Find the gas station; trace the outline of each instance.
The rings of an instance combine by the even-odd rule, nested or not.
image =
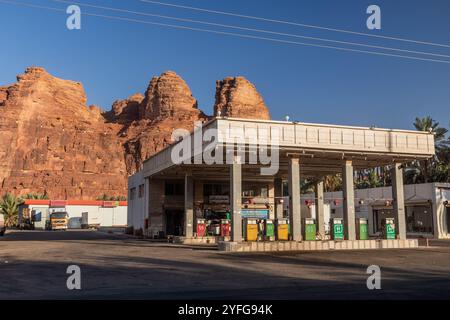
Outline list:
[[[415,131],[302,123],[298,122],[254,120],[218,117],[204,124],[145,161],[142,170],[129,178],[129,192],[139,187],[139,197],[129,196],[129,217],[139,217],[132,227],[140,229],[145,237],[152,238],[173,237],[174,241],[184,243],[217,243],[221,251],[255,251],[407,248],[417,246],[417,240],[406,239],[406,223],[403,184],[403,164],[416,160],[428,159],[434,155],[434,137],[432,133]],[[391,169],[393,218],[384,219],[382,240],[369,239],[367,218],[357,217],[355,208],[354,171],[389,165]],[[329,231],[325,231],[324,200],[324,176],[342,174],[342,217],[332,217],[329,222]],[[301,199],[301,178],[306,178],[315,181],[315,198]],[[304,206],[313,203],[315,208],[314,218],[307,214]],[[182,161],[178,161],[174,155],[180,155],[182,150]],[[265,157],[261,156],[261,150],[267,153]],[[202,158],[207,153],[209,157]]]

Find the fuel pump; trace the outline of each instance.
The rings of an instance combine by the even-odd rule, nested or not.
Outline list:
[[[247,218],[245,219],[244,220],[244,232],[245,240],[248,241],[257,241],[258,239],[259,228],[258,227],[258,220],[256,219]]]
[[[270,241],[274,241],[275,239],[275,228],[274,221],[271,219],[266,219],[265,222],[265,240]]]
[[[276,228],[276,232],[277,240],[280,241],[288,241],[289,239],[289,226],[288,219],[282,218],[284,219],[277,219]]]
[[[231,233],[231,229],[230,220],[226,219],[222,219],[221,222],[220,231],[221,229],[221,237],[229,237]]]
[[[386,239],[396,239],[395,220],[394,218],[383,218],[382,221],[383,238]]]
[[[365,218],[356,218],[356,235],[358,240],[368,240],[368,220]]]
[[[315,220],[312,218],[306,218],[302,221],[304,221],[303,225],[304,227],[303,237],[305,240],[306,241],[315,241],[316,239],[316,227]]]
[[[332,239],[335,240],[344,240],[344,232],[343,219],[341,218],[331,218],[330,220],[330,224]]]
[[[197,219],[196,228],[197,237],[205,237],[206,233],[206,220],[204,219]]]

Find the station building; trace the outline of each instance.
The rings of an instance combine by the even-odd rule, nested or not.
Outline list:
[[[298,122],[254,120],[218,117],[200,126],[181,139],[146,160],[141,170],[129,178],[129,191],[128,224],[136,229],[142,229],[144,235],[151,238],[163,237],[171,235],[192,239],[198,237],[196,224],[203,219],[215,222],[228,219],[230,223],[230,238],[222,238],[236,244],[247,240],[243,223],[249,219],[289,219],[290,242],[300,242],[303,238],[302,227],[308,214],[302,202],[300,194],[300,177],[307,177],[316,181],[316,194],[313,198],[316,214],[314,218],[318,234],[324,235],[326,225],[323,177],[341,172],[343,178],[342,215],[346,240],[356,241],[357,198],[354,188],[354,171],[382,166],[391,166],[393,180],[391,209],[395,222],[396,238],[405,241],[407,232],[407,216],[405,210],[405,195],[403,183],[403,164],[415,160],[428,159],[434,155],[434,135],[428,132],[302,123]],[[215,161],[219,158],[227,159],[226,163]]]
[[[450,183],[424,183],[424,184],[404,185],[404,200],[406,220],[406,233],[408,237],[417,237],[441,239],[450,239]],[[355,190],[355,212],[357,218],[367,218],[369,235],[373,237],[381,237],[383,228],[382,221],[386,218],[394,218],[393,198],[392,187],[381,187],[377,188],[372,188]],[[334,217],[343,217],[343,192],[328,192],[324,193],[324,205],[325,227],[327,234],[330,229],[329,220]],[[316,215],[315,198],[315,193],[311,194],[305,194],[301,196],[302,202],[302,207],[307,216],[315,219]]]
[[[99,201],[77,200],[42,200],[26,199],[23,204],[19,207],[19,226],[24,219],[31,219],[34,223],[35,229],[44,230],[46,225],[46,221],[50,219],[50,214],[57,212],[67,212],[69,219],[68,227],[71,229],[87,228],[92,227],[96,228],[103,227],[116,227],[125,228],[127,225],[127,201]]]

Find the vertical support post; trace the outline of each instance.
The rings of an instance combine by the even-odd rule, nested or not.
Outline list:
[[[315,189],[316,197],[315,203],[316,215],[317,230],[321,237],[324,239],[325,233],[324,210],[324,183],[322,178],[319,178],[319,179],[316,183]]]
[[[187,173],[185,176],[185,198],[184,205],[185,209],[184,234],[185,237],[193,237],[194,209],[193,211],[194,205],[194,197],[193,193],[194,189],[193,178],[191,174]]]
[[[302,241],[301,223],[301,216],[300,193],[300,167],[298,158],[290,158],[289,161],[288,175],[289,193],[289,215],[291,234],[293,241]]]
[[[149,203],[150,183],[149,178],[145,178],[144,195],[144,211],[141,218],[143,222],[144,221],[147,219],[147,229],[143,228],[146,237],[149,237],[150,221]]]
[[[395,163],[391,170],[392,184],[393,196],[394,200],[393,205],[395,222],[397,237],[402,240],[406,240],[406,220],[404,200],[403,172],[402,165],[399,163]]]
[[[281,200],[283,195],[282,187],[283,183],[281,178],[278,177],[274,179],[275,202],[274,200],[275,206],[275,219],[279,219],[283,218],[283,204]]]
[[[356,240],[355,211],[354,186],[354,173],[352,161],[348,160],[343,165],[342,181],[343,179],[343,193],[344,197],[343,206],[343,210],[345,229],[345,236],[346,240]]]
[[[231,240],[234,242],[242,242],[242,219],[241,215],[242,203],[242,169],[240,161],[240,157],[234,157],[233,164],[230,165],[230,180],[231,210],[232,216],[231,227]]]

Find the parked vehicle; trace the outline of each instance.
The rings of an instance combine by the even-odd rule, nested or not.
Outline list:
[[[0,236],[3,236],[5,234],[6,228],[4,222],[4,218],[3,214],[0,214]]]
[[[51,230],[67,230],[68,228],[69,217],[67,212],[55,212],[50,215],[50,224]]]

